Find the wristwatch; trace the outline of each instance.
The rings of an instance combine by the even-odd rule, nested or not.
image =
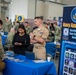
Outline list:
[[[34,34],[33,39],[36,37]]]
[[[34,37],[36,37],[35,34]]]

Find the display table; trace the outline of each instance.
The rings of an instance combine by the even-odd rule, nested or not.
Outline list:
[[[17,62],[12,60],[6,59],[4,61],[6,65],[6,66],[3,72],[3,75],[43,75],[47,74],[58,75],[56,73],[56,69],[54,63],[52,62],[46,62],[48,61],[39,63],[34,62],[34,60],[29,60],[27,59],[23,56],[20,55],[13,58],[19,58],[21,60],[25,60],[22,62]]]

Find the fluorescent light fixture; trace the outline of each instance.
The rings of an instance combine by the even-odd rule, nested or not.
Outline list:
[[[5,2],[12,2],[14,0],[5,0]]]

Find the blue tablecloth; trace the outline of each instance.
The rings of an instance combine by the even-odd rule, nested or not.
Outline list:
[[[43,75],[47,74],[58,75],[56,73],[56,69],[54,63],[52,62],[36,63],[32,61],[34,60],[29,60],[27,59],[23,56],[18,56],[14,58],[18,58],[23,60],[23,59],[26,61],[22,62],[16,62],[11,60],[5,59],[4,61],[6,65],[6,66],[3,72],[3,75]]]
[[[47,42],[46,45],[46,52],[47,54],[51,54],[52,56],[53,58],[56,52],[56,44],[55,44],[52,42]]]

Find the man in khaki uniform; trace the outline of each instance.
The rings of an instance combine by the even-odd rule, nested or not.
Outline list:
[[[49,34],[49,31],[43,26],[42,22],[42,18],[40,17],[35,17],[35,21],[34,19],[35,25],[37,25],[39,27],[32,32],[34,33],[30,33],[31,41],[32,44],[33,42],[34,46],[33,52],[35,53],[35,57],[38,59],[41,59],[46,60],[46,56],[45,43]]]
[[[4,62],[1,61],[4,59],[4,53],[2,45],[1,36],[0,34],[0,72],[4,69],[5,65]],[[0,19],[0,25],[4,24],[3,23]]]
[[[8,17],[5,18],[6,22],[4,24],[3,28],[4,32],[9,32],[11,28],[12,27],[11,22],[10,22]]]
[[[26,31],[27,34],[30,34],[31,30],[30,26],[29,26],[28,22],[25,22],[24,24]]]

